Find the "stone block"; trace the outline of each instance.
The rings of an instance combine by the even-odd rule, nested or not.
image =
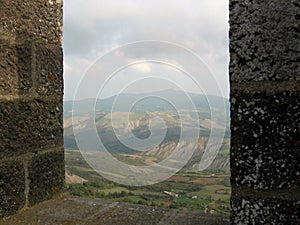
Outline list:
[[[12,1],[10,0],[0,1],[0,22],[2,30],[11,34],[19,32],[26,32],[31,34],[34,38],[43,39],[50,43],[61,43],[62,31],[62,0],[42,0],[32,1],[16,0]]]
[[[42,201],[50,198],[54,195],[62,191],[64,187],[65,166],[64,163],[64,152],[62,148],[60,151],[55,151],[49,152],[42,154],[37,154],[33,157],[28,169],[29,174],[28,177],[30,181],[29,188],[29,195],[28,197],[30,206]]]
[[[300,6],[296,1],[291,1],[271,0],[269,1],[230,1],[230,80],[233,82],[239,82],[255,80],[300,80],[300,54],[300,34],[299,30],[300,24],[299,16]]]
[[[296,200],[286,200],[278,198],[273,198],[265,199],[254,197],[242,197],[233,194],[231,200],[231,224],[241,224],[245,225],[249,224],[264,225],[266,224],[271,225],[283,225],[287,224],[292,225],[296,225],[300,224],[299,216],[300,208],[300,202]]]
[[[21,40],[17,37],[15,38],[8,36],[4,34],[0,34],[0,59],[1,57],[0,66],[0,95],[12,95],[27,94],[31,87],[33,83],[31,75],[32,75],[32,62],[33,58],[32,51],[32,42],[29,40]]]
[[[62,76],[63,72],[63,55],[62,50],[60,45],[46,45],[42,43],[37,43],[35,46],[35,54],[37,59],[36,62],[36,71],[38,82],[37,86],[37,90],[38,94],[50,96],[54,94],[61,94],[63,91],[63,80]]]
[[[17,211],[25,205],[25,171],[23,163],[16,161],[5,161],[0,164],[0,217],[2,217],[13,213]]]
[[[231,133],[232,137],[231,142],[231,177],[232,187],[241,186],[250,187],[256,189],[283,188],[288,188],[299,184],[300,178],[300,163],[299,165],[300,153],[299,149],[300,145],[300,106],[299,91],[288,91],[268,95],[264,92],[249,93],[241,91],[231,90]]]
[[[18,101],[0,102],[0,140],[1,138],[0,147],[0,158],[6,158],[10,156],[17,156],[27,152],[36,152],[40,149],[58,146],[63,146],[63,129],[61,96],[56,100],[35,100],[25,101],[27,100]]]

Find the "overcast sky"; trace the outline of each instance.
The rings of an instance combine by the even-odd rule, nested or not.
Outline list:
[[[140,62],[144,60],[146,62],[136,64],[117,73],[106,86],[106,90],[100,97],[106,97],[114,94],[122,89],[129,92],[153,91],[182,84],[184,90],[191,92],[201,92],[189,82],[189,78],[179,69],[200,67],[199,64],[185,56],[184,66],[179,63],[184,54],[177,46],[181,46],[192,51],[199,56],[199,60],[205,64],[217,81],[224,97],[228,97],[229,90],[228,65],[229,58],[228,39],[228,0],[153,0],[149,1],[141,0],[64,0],[64,40],[63,44],[64,54],[64,65],[65,99],[73,99],[77,87],[81,79],[85,77],[85,85],[79,86],[81,98],[93,98],[96,92],[104,82],[108,75],[109,68]],[[214,83],[209,81],[205,84],[208,75],[203,73],[201,78],[208,94],[221,95],[216,90]],[[134,42],[139,42],[145,40],[158,40],[163,42],[156,45],[142,45],[115,49],[121,46]],[[147,60],[159,60],[168,64],[156,64]],[[129,88],[128,83],[133,83],[137,79],[141,84],[136,84]],[[92,76],[89,69],[92,65],[96,71]],[[170,81],[171,85],[161,85],[166,82]],[[104,60],[102,56],[112,54]],[[138,77],[147,79],[144,83]],[[114,62],[119,60],[119,64]],[[147,80],[148,75],[151,79]],[[162,43],[170,43],[165,45]]]

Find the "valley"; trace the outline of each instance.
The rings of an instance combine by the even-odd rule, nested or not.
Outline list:
[[[90,167],[82,157],[79,150],[69,150],[66,150],[66,170],[69,177],[76,176],[77,180],[67,180],[68,188],[68,192],[72,195],[84,197],[97,198],[114,201],[154,206],[181,209],[181,210],[198,211],[210,213],[225,214],[229,214],[230,204],[230,174],[228,170],[207,170],[203,172],[192,169],[183,169],[179,172],[167,180],[157,184],[140,187],[128,186],[117,184],[102,177]],[[165,194],[164,191],[170,192],[178,195],[177,197]]]
[[[149,99],[134,106],[130,112],[125,111],[126,102],[138,97],[130,94],[121,96],[123,105],[119,107],[117,111],[112,110],[114,97],[103,100],[97,100],[95,107],[95,114],[89,113],[89,108],[94,100],[89,99],[82,101],[73,109],[70,102],[65,102],[64,113],[64,143],[66,155],[66,174],[69,193],[76,196],[82,196],[94,198],[100,198],[115,201],[195,211],[199,210],[208,213],[228,214],[229,210],[230,186],[229,159],[230,134],[228,121],[226,125],[225,134],[220,150],[209,167],[203,171],[198,170],[201,159],[208,141],[212,126],[217,130],[223,128],[222,119],[222,112],[216,114],[214,120],[212,120],[208,106],[203,97],[194,95],[196,109],[189,109],[180,97],[180,93],[167,91],[165,95],[171,96],[177,100],[180,107],[177,111],[165,102],[155,99]],[[126,186],[107,180],[94,171],[83,157],[97,161],[97,157],[105,157],[104,152],[96,147],[97,143],[89,138],[95,130],[105,149],[117,160],[129,165],[140,166],[148,166],[162,161],[171,155],[178,144],[188,144],[190,140],[196,141],[195,149],[192,156],[181,170],[165,181],[147,186]],[[163,138],[160,143],[147,151],[138,151],[127,146],[124,142],[136,144],[135,137],[143,141],[151,136],[158,140],[162,135]],[[76,141],[74,132],[79,132],[84,142],[84,148],[89,150],[83,156]],[[213,101],[219,104],[222,99],[214,96]],[[183,131],[187,137],[182,143],[181,136]],[[194,129],[199,129],[199,136],[194,136]],[[118,176],[118,167],[113,172],[112,176]],[[181,163],[174,160],[174,164]],[[107,167],[112,166],[107,163]]]

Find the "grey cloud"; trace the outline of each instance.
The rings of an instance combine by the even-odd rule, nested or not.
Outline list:
[[[114,0],[110,1],[88,1],[93,3],[86,4],[86,1],[74,0],[66,0],[65,13],[65,24],[64,45],[66,54],[84,54],[96,48],[106,48],[112,41],[116,44],[121,44],[134,41],[148,39],[158,39],[178,43],[183,45],[186,43],[194,43],[194,46],[190,44],[189,48],[193,48],[196,52],[201,45],[210,45],[210,43],[218,43],[220,38],[223,34],[224,25],[223,18],[219,15],[209,15],[215,12],[210,12],[209,8],[203,11],[201,5],[208,1],[201,4],[199,0],[189,1],[134,1],[130,0],[124,1],[118,1]],[[80,6],[70,6],[77,3]],[[199,9],[199,13],[194,9]]]
[[[70,57],[77,58],[88,58],[94,60],[112,47],[136,41],[154,39],[177,43],[190,49],[206,61],[208,65],[214,69],[223,83],[227,80],[228,42],[228,37],[227,33],[228,25],[228,14],[227,10],[228,0],[154,0],[150,1],[138,0],[126,0],[122,1],[116,0],[64,0],[64,50],[66,62]],[[158,53],[161,57],[165,49],[149,48],[142,48],[138,50],[124,52],[127,58],[138,58],[144,55],[155,57]]]

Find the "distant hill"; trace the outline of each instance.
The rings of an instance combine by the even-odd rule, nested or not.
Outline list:
[[[183,123],[188,121],[185,125],[185,132],[199,127],[201,136],[197,149],[194,155],[187,165],[188,168],[196,168],[202,156],[205,144],[210,133],[210,128],[212,124],[217,129],[221,129],[223,125],[221,116],[224,115],[224,105],[227,113],[229,110],[229,104],[228,100],[221,97],[213,96],[207,96],[188,93],[189,99],[184,92],[171,90],[142,94],[122,94],[105,99],[87,99],[75,102],[77,107],[73,108],[73,101],[64,101],[64,144],[66,149],[79,149],[74,136],[73,129],[79,131],[84,141],[84,145],[86,149],[94,149],[97,144],[97,140],[90,140],[90,137],[93,133],[91,122],[96,124],[98,134],[107,150],[114,154],[121,160],[130,161],[139,158],[138,164],[147,164],[153,161],[159,161],[171,154],[176,146],[179,139]],[[149,130],[149,121],[154,118],[162,118],[167,127],[167,132],[163,140],[160,145],[144,153],[138,152],[125,146],[116,134],[114,129],[120,130],[124,134],[132,132],[135,136],[141,139],[147,138],[151,134]],[[213,168],[218,169],[229,169],[229,154],[220,154],[214,162]],[[225,150],[229,148],[227,141],[230,135],[228,118],[230,114],[226,113],[227,121],[226,127],[225,140],[221,150]],[[156,130],[157,135],[161,134],[161,125],[159,123],[152,128]],[[117,119],[119,123],[112,128],[111,116]],[[214,107],[216,114],[213,121],[211,115],[210,106]],[[122,138],[129,142],[135,141],[131,137],[126,135]],[[95,106],[95,117],[90,116],[93,107]],[[174,106],[163,99],[170,101],[177,107],[175,110]],[[118,102],[115,108],[113,106],[116,99]],[[123,119],[127,117],[129,111],[129,121]],[[191,106],[190,98],[195,106]],[[132,104],[133,108],[129,108]],[[180,118],[178,112],[178,111],[180,111]],[[143,101],[138,100],[143,98]]]
[[[129,111],[128,106],[132,105],[135,101],[136,103],[132,109],[132,111],[139,112],[154,112],[152,111],[160,112],[173,111],[176,109],[170,103],[162,99],[163,98],[168,100],[176,105],[177,109],[183,110],[192,110],[194,109],[191,103],[192,102],[196,109],[205,111],[210,112],[210,106],[215,107],[213,108],[222,110],[225,103],[225,108],[228,113],[229,109],[229,100],[222,97],[215,96],[211,95],[203,95],[172,90],[171,90],[167,90],[149,93],[133,94],[127,93],[123,93],[117,96],[113,96],[105,99],[87,99],[76,101],[76,108],[73,109],[73,101],[64,101],[64,117],[66,118],[71,117],[73,111],[73,115],[84,115],[90,113],[95,106],[95,112],[125,112]],[[117,99],[117,103],[114,107],[114,103]],[[142,102],[138,100],[143,99]],[[189,103],[189,97],[191,100]]]

